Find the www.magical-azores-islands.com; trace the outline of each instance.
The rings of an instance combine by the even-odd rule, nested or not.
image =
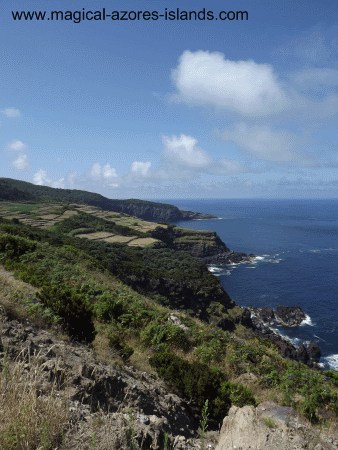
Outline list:
[[[50,11],[50,14],[46,11],[12,11],[12,19],[18,21],[70,21],[74,23],[78,23],[86,21],[104,21],[108,20],[117,21],[155,21],[159,20],[172,21],[203,21],[222,20],[239,21],[248,20],[248,11],[220,11],[215,13],[212,11],[208,11],[204,8],[199,11],[188,11],[177,8],[174,10],[168,10],[168,8],[161,12],[157,11],[109,11],[103,8],[101,10],[93,11],[82,8],[82,10],[74,11]]]

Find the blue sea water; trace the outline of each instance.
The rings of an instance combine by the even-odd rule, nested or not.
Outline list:
[[[279,305],[298,305],[307,315],[307,319],[300,326],[292,327],[274,326],[275,330],[292,341],[297,346],[302,342],[308,341],[317,343],[322,349],[321,365],[338,370],[338,292],[337,288],[338,248],[338,200],[300,200],[214,199],[188,200],[178,199],[164,202],[173,204],[184,210],[213,214],[220,218],[219,220],[205,220],[176,222],[177,226],[193,229],[212,230],[216,232],[229,248],[238,252],[254,253],[257,257],[253,263],[221,267],[215,266],[208,268],[219,277],[222,285],[234,301],[241,306],[271,307],[275,309]]]

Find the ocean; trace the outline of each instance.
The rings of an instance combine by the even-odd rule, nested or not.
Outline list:
[[[254,253],[257,258],[250,264],[241,264],[229,266],[213,266],[209,267],[213,274],[219,277],[221,284],[230,296],[238,305],[243,307],[251,305],[258,307],[268,306],[274,309],[279,305],[292,306],[299,305],[308,317],[300,326],[290,327],[275,325],[273,329],[294,343],[296,347],[302,342],[310,341],[320,345],[322,352],[321,365],[338,371],[338,291],[337,287],[338,251],[338,200],[300,200],[212,199],[190,200],[179,199],[162,202],[173,204],[184,210],[213,214],[220,218],[216,220],[179,221],[175,225],[191,229],[212,230],[216,232],[229,248],[237,252]]]

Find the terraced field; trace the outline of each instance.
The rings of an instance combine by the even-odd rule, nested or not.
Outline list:
[[[7,202],[0,202],[0,216],[9,219],[17,219],[22,223],[39,228],[49,228],[65,219],[77,214],[83,212],[116,224],[143,232],[147,232],[152,230],[159,226],[166,228],[168,226],[145,221],[136,217],[133,217],[123,213],[117,213],[103,210],[96,207],[72,204],[66,209],[58,204],[26,204]],[[129,246],[136,246],[145,247],[160,241],[152,238],[141,238],[138,236],[124,236],[102,231],[94,232],[87,232],[85,227],[77,233],[73,233],[74,236],[93,240],[104,241],[110,243],[118,242],[127,244]]]

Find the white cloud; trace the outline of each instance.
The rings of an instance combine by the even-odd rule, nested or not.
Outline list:
[[[109,163],[103,166],[102,167],[100,163],[94,163],[89,170],[88,175],[91,178],[98,181],[108,181],[117,177],[118,176],[116,171],[115,168],[111,167]]]
[[[148,162],[135,161],[131,164],[130,173],[132,175],[146,177],[150,175],[150,172],[151,162],[147,161]]]
[[[48,178],[46,170],[40,169],[34,174],[33,179],[33,183],[37,185],[44,185],[46,186],[50,184],[51,180]]]
[[[8,145],[8,150],[11,151],[24,151],[26,149],[26,145],[21,142],[22,141],[17,140]]]
[[[50,183],[51,187],[65,189],[74,189],[76,186],[77,171],[73,171],[68,173],[67,176],[55,181],[51,182]]]
[[[258,64],[253,61],[234,61],[226,60],[224,54],[216,52],[200,51],[195,52],[185,51],[180,58],[178,67],[172,73],[173,80],[178,91],[178,95],[171,97],[175,100],[192,104],[197,103],[207,104],[237,112],[243,115],[254,116],[260,116],[282,111],[288,106],[287,98],[275,75],[271,66],[267,64]]]
[[[23,171],[28,170],[29,170],[29,161],[27,155],[23,153],[20,153],[14,160],[10,162],[10,165],[17,170]]]
[[[20,110],[13,108],[7,108],[3,110],[0,112],[8,117],[20,117],[21,113],[20,114]]]
[[[73,189],[77,188],[76,183],[77,175],[77,171],[70,172],[64,177],[54,181],[48,176],[46,170],[40,169],[33,175],[33,180],[34,184],[39,185],[49,186],[54,188],[69,189]]]
[[[171,163],[192,168],[201,168],[209,166],[213,163],[213,159],[204,151],[196,146],[197,142],[195,138],[188,136],[182,134],[180,137],[174,136],[170,138],[164,135],[162,138],[165,149],[163,154],[164,158],[170,161]]]

